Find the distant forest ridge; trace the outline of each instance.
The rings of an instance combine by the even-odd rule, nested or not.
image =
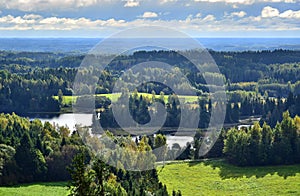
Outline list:
[[[0,38],[0,50],[11,51],[19,51],[42,52],[56,52],[79,53],[85,53],[89,51],[96,45],[104,38]],[[292,50],[300,50],[300,38],[193,38],[196,40],[205,48],[210,49],[217,51],[238,51],[273,50],[277,49]]]

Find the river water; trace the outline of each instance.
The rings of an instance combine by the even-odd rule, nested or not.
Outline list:
[[[64,126],[68,127],[71,131],[74,131],[76,125],[89,126],[93,125],[92,124],[92,114],[87,114],[71,113],[67,113],[65,114],[61,114],[57,117],[49,118],[39,118],[43,123],[47,121],[54,125],[59,126]]]
[[[87,126],[91,126],[92,124],[92,114],[86,114],[72,113],[68,113],[66,114],[62,114],[57,117],[49,118],[39,118],[43,123],[47,121],[56,126],[64,126],[68,127],[71,131],[75,131],[76,125]],[[185,146],[187,142],[191,142],[193,141],[193,137],[189,136],[178,136],[166,135],[168,147],[172,147],[172,145],[176,143],[183,147]]]

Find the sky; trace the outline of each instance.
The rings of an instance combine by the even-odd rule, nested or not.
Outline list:
[[[0,37],[107,37],[126,29],[134,28],[144,26],[161,26],[166,27],[180,31],[192,37],[300,37],[300,0],[0,0]]]

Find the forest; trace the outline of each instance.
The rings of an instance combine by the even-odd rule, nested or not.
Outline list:
[[[83,143],[79,133],[80,129],[71,133],[69,129],[65,127],[55,127],[49,123],[42,124],[39,120],[30,121],[26,118],[15,115],[0,114],[1,128],[1,134],[0,141],[1,145],[0,152],[0,185],[12,185],[18,183],[23,183],[47,181],[70,181],[70,187],[72,195],[103,195],[104,191],[116,195],[144,195],[148,192],[160,195],[167,195],[166,187],[158,180],[157,172],[155,169],[143,171],[126,171],[122,165],[116,168],[105,164],[98,156]],[[116,137],[107,131],[107,136],[120,143],[127,145],[124,147],[131,151],[130,158],[133,164],[139,164],[139,161],[145,160],[134,156],[132,152],[132,148],[149,155],[148,151],[152,148],[156,148],[165,144],[164,136],[158,135],[153,142],[151,147],[148,137],[143,137],[138,141],[132,141],[130,137]],[[155,164],[156,157],[151,154],[148,164]],[[180,191],[175,190],[174,193],[180,196]],[[91,168],[86,164],[91,163]]]
[[[146,160],[147,166],[155,168],[155,163],[171,160],[194,160],[216,158],[237,166],[258,166],[296,164],[300,162],[300,51],[276,50],[270,51],[222,52],[209,51],[219,68],[220,74],[213,71],[204,73],[205,77],[195,71],[195,67],[184,57],[173,51],[141,51],[114,58],[104,71],[93,65],[79,69],[80,64],[85,56],[62,53],[20,52],[0,51],[0,186],[24,183],[54,181],[69,181],[70,195],[103,195],[107,193],[114,195],[168,195],[167,187],[159,180],[157,168],[140,171],[129,171],[124,168],[140,167]],[[117,167],[109,165],[92,149],[85,145],[85,139],[95,140],[94,136],[80,137],[88,132],[86,127],[77,127],[73,132],[68,128],[41,122],[37,119],[33,120],[28,117],[50,116],[72,111],[72,107],[83,106],[90,99],[95,102],[91,110],[88,104],[85,108],[87,113],[95,110],[100,113],[100,118],[93,116],[93,123],[100,123],[105,130],[122,130],[115,119],[111,108],[113,101],[103,94],[111,94],[118,78],[128,69],[134,65],[146,61],[159,61],[174,66],[169,74],[162,69],[150,68],[138,75],[130,71],[123,75],[130,81],[120,93],[119,100],[128,100],[130,114],[137,123],[142,124],[149,122],[154,101],[161,103],[166,111],[166,119],[161,130],[154,135],[139,136],[134,140],[128,135],[112,131],[105,131],[102,135],[122,147],[126,153],[126,161],[117,149],[108,153],[107,157],[117,157],[120,161],[114,163]],[[204,139],[213,109],[217,109],[217,105],[212,101],[209,90],[220,85],[225,87],[227,100],[222,103],[226,110],[225,125],[217,141],[208,154],[199,157],[199,149]],[[167,146],[166,136],[162,129],[175,129],[179,126],[181,113],[184,106],[192,113],[199,112],[200,118],[197,131],[192,141],[183,147],[178,144]],[[178,72],[182,72],[189,80],[198,97],[190,102],[187,94],[177,94],[169,87],[153,82],[141,84],[132,93],[128,91],[137,84],[133,82],[139,78],[143,80],[151,73],[170,81],[178,79]],[[100,77],[89,78],[96,87],[84,84],[74,87],[73,83],[77,75],[92,75]],[[240,120],[251,116],[259,116],[260,120],[246,128],[238,128]],[[179,92],[185,92],[187,83],[174,83]],[[76,100],[73,104],[65,101],[65,97],[73,95],[76,89]],[[207,84],[204,78],[222,82],[212,87]],[[100,149],[108,148],[111,143],[97,144]],[[180,190],[171,190],[175,196],[181,194]],[[122,105],[118,105],[118,112],[123,113]],[[157,148],[164,149],[157,153],[151,152]],[[179,96],[186,96],[182,105]],[[99,133],[92,125],[92,134]],[[190,124],[194,119],[188,118],[185,123]],[[194,51],[184,51],[184,53],[191,53]]]
[[[202,142],[204,142],[202,135],[205,130],[199,130],[195,136],[193,141],[182,148],[177,144],[167,148],[165,136],[160,134],[139,137],[134,140],[129,136],[117,136],[108,131],[104,135],[122,147],[125,151],[126,157],[117,149],[110,152],[108,157],[118,157],[117,167],[109,166],[95,151],[84,144],[79,133],[83,133],[87,130],[79,127],[72,134],[67,127],[56,127],[48,123],[43,124],[38,120],[30,121],[26,118],[15,115],[1,114],[0,119],[1,123],[0,180],[1,185],[12,185],[17,183],[49,181],[70,181],[71,195],[98,195],[104,192],[119,195],[144,195],[149,192],[158,195],[167,195],[167,188],[159,181],[156,169],[136,171],[125,170],[124,168],[133,167],[139,167],[144,164],[154,166],[156,161],[181,160],[195,160],[211,158],[223,158],[232,164],[243,166],[279,165],[290,164],[300,164],[300,116],[291,118],[289,112],[284,112],[282,121],[278,122],[273,130],[266,122],[262,126],[257,122],[252,127],[239,130],[234,127],[228,130],[224,129],[210,152],[203,157],[199,157],[198,152]],[[98,148],[109,148],[112,143],[105,143]],[[181,195],[180,190],[173,190],[174,195]],[[156,154],[152,150],[164,148]],[[89,139],[95,138],[88,135]]]
[[[2,51],[0,54],[0,107],[0,111],[6,113],[10,113],[14,112],[19,115],[34,116],[38,113],[59,113],[63,108],[68,106],[62,104],[62,100],[60,101],[53,98],[53,96],[73,95],[74,90],[73,84],[76,74],[83,75],[88,74],[99,77],[89,78],[97,84],[94,89],[86,83],[76,87],[76,94],[81,95],[111,93],[114,85],[116,81],[125,70],[140,62],[158,60],[174,66],[172,73],[167,74],[161,69],[147,70],[154,73],[159,77],[164,77],[168,80],[174,80],[174,75],[179,71],[183,72],[191,83],[195,91],[199,96],[204,97],[208,92],[208,87],[202,75],[194,71],[195,67],[188,62],[188,60],[174,51],[140,51],[127,56],[119,56],[112,60],[105,71],[101,71],[95,66],[85,67],[79,70],[80,63],[84,56],[82,55],[72,55],[56,53],[24,52],[14,52]],[[299,51],[277,50],[272,51],[249,52],[220,52],[210,51],[210,53],[215,60],[222,74],[211,72],[204,73],[206,78],[208,77],[215,81],[223,81],[229,98],[229,103],[237,103],[250,102],[254,105],[266,98],[287,98],[290,92],[297,96],[300,92],[299,72],[300,68]],[[155,83],[146,83],[137,88],[138,92],[142,92],[159,95],[162,91],[165,95],[172,95],[174,92],[166,86]],[[137,77],[143,80],[143,75],[137,76],[129,72],[126,76],[132,81]],[[185,83],[177,83],[176,89],[183,89],[187,88]],[[136,84],[127,84],[129,88]],[[227,121],[236,121],[236,119],[231,120],[227,117]],[[184,51],[187,53],[193,51]]]
[[[262,127],[257,122],[252,128],[248,129],[237,130],[236,128],[232,128],[227,132],[223,150],[229,162],[242,166],[251,165],[249,166],[265,165],[294,164],[300,162],[300,142],[299,138],[300,122],[300,117],[291,118],[288,111],[283,113],[283,119],[281,122],[277,122],[276,127],[272,129],[268,124],[264,123]]]

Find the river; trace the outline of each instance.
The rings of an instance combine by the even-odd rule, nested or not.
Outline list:
[[[92,124],[92,114],[88,114],[70,113],[65,113],[67,114],[62,114],[57,117],[49,118],[39,118],[43,123],[47,121],[54,125],[59,126],[67,126],[70,130],[74,131],[76,125],[89,126],[93,125]],[[171,147],[174,143],[178,143],[181,147],[185,146],[187,142],[192,142],[194,137],[190,136],[182,136],[166,135],[167,141],[168,146]],[[259,121],[260,119],[261,118],[251,116],[242,120],[241,119],[241,124],[238,125],[238,130],[242,127],[250,127],[253,121]]]
[[[70,113],[65,113],[67,114],[62,114],[57,117],[49,118],[39,118],[43,123],[47,121],[56,126],[65,126],[69,128],[70,130],[74,131],[76,125],[89,126],[93,125],[92,124],[92,114],[88,114]],[[193,141],[193,137],[189,136],[180,136],[166,135],[168,147],[172,147],[172,145],[176,143],[183,147],[185,146],[187,142],[191,142]]]
[[[71,113],[67,113],[65,114],[61,114],[57,117],[49,118],[36,118],[42,121],[43,123],[47,121],[54,125],[59,126],[64,126],[68,127],[71,131],[74,131],[75,129],[75,125],[90,126],[92,125],[92,114],[87,114]]]

